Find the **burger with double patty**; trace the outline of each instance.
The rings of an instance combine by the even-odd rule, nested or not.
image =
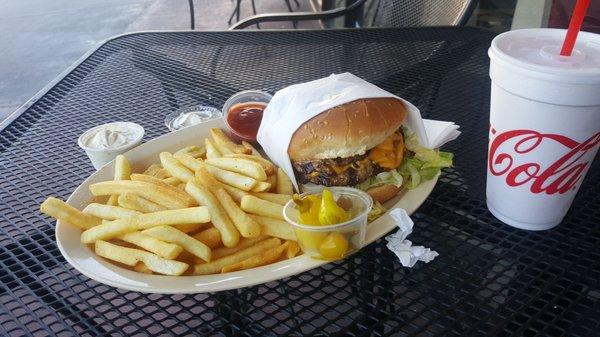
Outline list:
[[[407,156],[415,156],[406,147],[404,134],[401,126],[409,112],[403,102],[394,98],[371,98],[357,100],[331,108],[307,121],[296,130],[292,137],[288,151],[298,182],[302,184],[310,183],[327,186],[359,186],[366,190],[376,201],[384,202],[395,196],[401,190],[402,178],[397,170],[404,163]],[[385,176],[384,172],[388,172],[399,179],[372,179],[376,177]]]

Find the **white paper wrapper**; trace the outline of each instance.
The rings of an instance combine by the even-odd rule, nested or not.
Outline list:
[[[406,239],[412,232],[413,222],[404,209],[397,208],[390,211],[390,215],[394,219],[395,223],[400,229],[395,233],[386,237],[387,247],[397,256],[404,267],[413,267],[418,261],[429,262],[439,255],[436,251],[433,251],[428,248],[421,246],[412,246],[412,242]]]
[[[421,145],[431,148],[437,148],[447,141],[456,138],[460,133],[453,123],[423,120],[418,109],[409,102],[382,89],[350,73],[334,74],[328,77],[309,82],[293,85],[280,90],[274,95],[264,112],[262,121],[257,136],[257,140],[271,160],[278,166],[282,168],[291,179],[297,191],[298,186],[287,151],[292,135],[305,122],[324,111],[339,105],[363,98],[396,98],[404,102],[409,111],[404,124],[417,134]],[[430,144],[429,137],[436,142]]]

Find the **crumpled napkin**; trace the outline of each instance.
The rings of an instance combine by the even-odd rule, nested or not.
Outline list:
[[[400,208],[396,208],[390,211],[390,215],[394,220],[399,229],[396,233],[390,235],[385,238],[387,242],[387,246],[399,259],[401,264],[405,267],[413,267],[418,261],[429,262],[439,255],[437,252],[423,246],[412,246],[412,242],[410,240],[406,240],[406,237],[411,234],[414,223],[413,222],[405,210]]]

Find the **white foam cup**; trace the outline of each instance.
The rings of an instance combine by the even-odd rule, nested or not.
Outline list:
[[[566,30],[541,28],[511,31],[498,35],[493,41],[489,50],[491,87],[490,125],[486,191],[488,208],[493,215],[506,224],[527,230],[542,230],[552,228],[561,222],[568,210],[597,152],[600,141],[600,35],[580,31],[572,57],[560,56],[559,52]]]

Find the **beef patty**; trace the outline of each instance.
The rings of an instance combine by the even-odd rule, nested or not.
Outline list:
[[[324,159],[320,160],[291,161],[299,182],[303,184],[310,182],[318,185],[331,186],[354,186],[364,181],[375,174],[380,169],[368,158],[368,154],[364,154],[347,158]]]

